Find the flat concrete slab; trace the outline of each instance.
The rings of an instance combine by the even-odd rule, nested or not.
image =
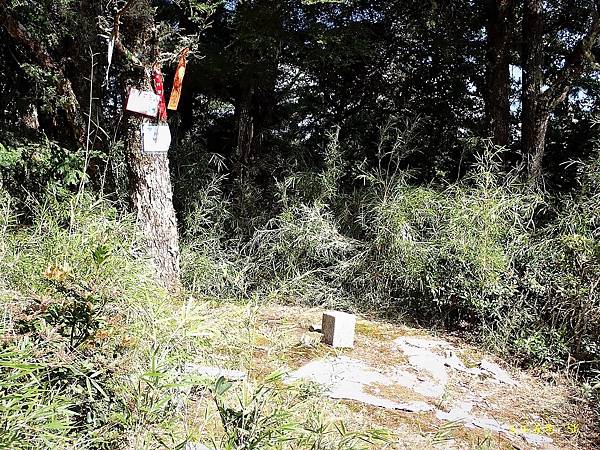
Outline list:
[[[387,366],[373,367],[363,361],[346,356],[328,357],[311,361],[290,374],[284,380],[287,384],[300,380],[310,381],[319,384],[324,390],[324,394],[331,398],[352,400],[383,408],[413,412],[423,412],[432,411],[438,419],[453,422],[461,422],[466,428],[480,428],[494,433],[511,434],[511,425],[472,411],[484,400],[481,396],[472,395],[454,399],[446,410],[440,406],[451,377],[461,376],[466,383],[470,379],[480,382],[502,384],[513,386],[518,385],[509,373],[490,361],[483,359],[477,367],[466,367],[456,353],[457,349],[450,342],[424,337],[402,336],[389,343],[393,351],[401,352],[406,358],[406,363]],[[517,433],[531,445],[546,445],[552,443],[552,438],[525,433]],[[405,392],[409,397],[411,392],[424,400],[403,402],[396,393],[391,399],[385,392]],[[323,330],[333,327],[340,316],[332,313],[323,323]]]

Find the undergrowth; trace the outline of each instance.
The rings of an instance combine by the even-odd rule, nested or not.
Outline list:
[[[238,239],[220,218],[212,228],[206,214],[202,216],[202,230],[186,237],[188,272],[196,274],[188,287],[197,294],[271,298],[277,301],[330,306],[454,329],[461,329],[499,353],[517,356],[519,363],[550,368],[576,368],[578,375],[598,368],[600,325],[598,191],[598,160],[579,164],[579,193],[557,197],[531,188],[521,166],[507,172],[503,169],[501,151],[486,143],[478,144],[479,155],[469,173],[454,183],[412,184],[410,173],[400,169],[402,159],[411,153],[411,126],[404,131],[393,128],[383,130],[379,164],[372,171],[357,167],[352,193],[342,181],[351,169],[340,165],[342,149],[336,133],[324,151],[324,166],[321,172],[284,174],[277,184],[279,210],[246,240]],[[231,203],[218,185],[209,185],[210,197],[197,198],[186,217],[197,217],[198,211],[231,210]]]
[[[245,349],[253,331],[249,319],[253,306],[223,316],[217,303],[185,296],[172,298],[156,284],[130,217],[119,213],[108,201],[84,195],[79,198],[50,190],[41,202],[29,203],[29,224],[23,225],[15,215],[14,202],[5,191],[1,191],[0,280],[0,396],[0,447],[13,449],[68,448],[103,449],[182,449],[194,441],[229,449],[326,448],[349,449],[368,448],[386,438],[380,431],[357,433],[322,413],[318,395],[297,385],[287,386],[281,383],[281,374],[215,387],[214,377],[201,374],[193,365],[239,366],[245,364],[248,353]]]
[[[170,297],[155,281],[132,218],[105,199],[86,194],[73,197],[62,184],[48,185],[44,195],[16,197],[0,188],[0,393],[2,397],[0,446],[18,449],[51,448],[184,448],[190,442],[204,442],[220,448],[369,448],[386,439],[381,431],[356,432],[323,413],[318,395],[300,386],[285,386],[277,373],[231,385],[197,373],[189,363],[237,367],[250,364],[252,341],[252,306],[270,301],[334,307],[462,330],[480,343],[525,365],[566,369],[580,378],[590,399],[599,394],[600,324],[600,160],[579,164],[580,189],[569,196],[553,196],[530,189],[519,170],[503,171],[497,149],[484,145],[476,164],[466,176],[453,183],[412,184],[410,174],[399,169],[406,140],[398,134],[381,150],[379,168],[369,171],[358,166],[351,190],[344,186],[345,170],[337,133],[325,152],[322,172],[285,175],[277,185],[278,209],[251,233],[236,234],[235,203],[224,195],[225,176],[213,171],[204,189],[194,194],[183,210],[182,274],[185,290],[179,298]],[[227,298],[248,306],[223,317],[218,305]]]

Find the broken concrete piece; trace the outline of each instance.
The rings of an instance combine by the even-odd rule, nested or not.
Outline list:
[[[479,365],[480,369],[491,374],[495,380],[502,383],[514,386],[518,384],[506,371],[497,365],[483,358]]]
[[[400,337],[394,341],[395,345],[405,354],[408,359],[410,366],[418,371],[418,375],[415,376],[404,370],[397,370],[399,383],[429,397],[438,397],[442,396],[448,381],[448,375],[445,363],[445,357],[433,351],[435,347],[442,344],[442,342],[411,337]]]
[[[487,418],[485,417],[481,418],[471,417],[471,424],[472,426],[498,433],[508,433],[508,426],[503,425],[495,419]]]
[[[307,332],[309,333],[304,333],[300,338],[300,343],[305,346],[309,347],[313,347],[317,346],[320,342],[322,338],[321,333],[313,332]]]
[[[496,433],[511,434],[510,427],[508,424],[503,424],[494,418],[482,417],[478,417],[471,414],[475,403],[469,401],[465,401],[455,405],[447,412],[437,409],[435,413],[436,418],[446,421],[458,422],[462,422],[464,427],[469,428],[479,428]],[[529,433],[518,433],[530,444],[535,445],[548,444],[554,442],[550,437]]]
[[[328,311],[323,314],[322,321],[323,342],[335,348],[352,348],[354,345],[354,339],[356,320],[356,316],[346,313],[338,311]]]
[[[469,424],[471,418],[470,416],[470,412],[463,409],[459,407],[452,407],[448,413],[444,411],[436,408],[435,415],[439,420],[450,421],[457,421],[455,422],[461,421]]]
[[[338,357],[312,361],[284,378],[285,383],[290,383],[300,380],[312,381],[322,386],[329,398],[353,400],[363,403],[384,408],[415,412],[429,411],[435,408],[424,401],[406,402],[397,402],[365,392],[364,388],[377,384],[388,386],[398,382],[395,378],[363,363],[363,362],[346,357]]]
[[[475,376],[488,374],[494,381],[514,386],[519,384],[510,376],[510,374],[496,364],[484,359],[480,362],[479,367],[467,368],[456,354],[454,346],[447,342],[437,340],[414,337],[401,337],[395,340],[395,344],[408,358],[410,364],[418,369],[422,373],[429,373],[442,389],[448,381],[448,375],[445,367],[449,368]],[[441,355],[441,351],[445,351],[445,356]]]
[[[233,370],[225,369],[217,367],[205,366],[191,363],[187,363],[184,367],[184,372],[216,379],[222,376],[229,381],[242,381],[247,378],[247,374],[240,370]]]
[[[457,355],[451,351],[449,351],[446,357],[445,364],[446,366],[462,372],[467,373],[471,375],[479,375],[481,371],[477,368],[467,368]]]
[[[549,444],[553,442],[552,438],[545,436],[537,434],[527,433],[525,433],[521,435],[529,444],[534,445],[538,445]]]

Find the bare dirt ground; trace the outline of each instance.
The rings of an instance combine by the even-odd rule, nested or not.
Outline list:
[[[284,363],[292,370],[316,360],[348,360],[359,361],[379,374],[403,372],[408,378],[398,378],[403,382],[377,383],[364,385],[363,391],[375,397],[403,404],[428,404],[434,408],[428,411],[413,412],[370,405],[356,400],[339,400],[345,421],[364,427],[381,427],[389,429],[397,438],[394,448],[498,448],[588,449],[600,448],[600,439],[593,428],[593,418],[585,403],[578,399],[578,393],[568,381],[556,375],[550,383],[523,371],[513,369],[505,362],[453,337],[439,335],[434,337],[423,330],[358,319],[355,349],[336,350],[320,343],[318,334],[309,332],[310,325],[319,325],[323,310],[292,307],[269,307],[257,315],[256,339],[277,343],[269,353],[268,347],[256,347],[257,357],[261,359],[254,372],[261,373],[267,365]],[[509,379],[500,382],[494,374],[478,369],[482,360],[498,367]],[[415,346],[412,356],[398,346],[398,339],[407,347],[406,341],[420,345],[433,343],[423,356]],[[439,361],[445,362],[445,379],[436,378]],[[425,368],[432,353],[441,357],[433,363],[433,373]],[[475,422],[466,427],[467,417]],[[262,359],[265,352],[270,357]]]
[[[258,382],[274,370],[283,368],[288,373],[287,382],[319,383],[323,397],[319,404],[330,415],[345,422],[348,428],[360,430],[383,428],[390,432],[390,443],[373,448],[406,449],[600,449],[600,440],[590,406],[580,396],[575,385],[560,375],[551,374],[543,379],[525,371],[513,368],[506,362],[456,337],[442,334],[433,335],[424,330],[358,318],[355,347],[351,349],[334,349],[320,342],[320,334],[310,331],[311,326],[319,326],[323,310],[284,306],[247,307],[223,305],[210,313],[216,321],[225,320],[232,333],[223,335],[220,348],[213,348],[210,364],[231,369],[241,369],[247,373],[249,380]]]

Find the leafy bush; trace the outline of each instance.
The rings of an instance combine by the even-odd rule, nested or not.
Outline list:
[[[49,188],[56,188],[66,190],[77,185],[81,179],[84,156],[81,151],[70,151],[49,140],[40,142],[16,141],[10,136],[3,139],[1,135],[0,138],[11,143],[7,144],[0,143],[0,186],[17,198],[21,198],[23,193],[27,193],[31,197],[42,198],[45,190]]]
[[[395,298],[399,309],[411,309],[423,317],[442,316],[449,324],[464,319],[474,322],[498,319],[504,304],[515,295],[517,285],[514,270],[514,257],[527,243],[531,220],[540,199],[526,193],[513,174],[502,174],[498,166],[495,153],[481,157],[472,174],[460,182],[440,190],[430,187],[412,187],[402,179],[378,194],[373,205],[362,217],[370,244],[369,256],[364,260],[363,272],[367,278],[358,279],[363,285],[357,287],[370,290],[370,296],[376,304],[378,298]]]
[[[247,267],[246,260],[240,255],[238,241],[234,239],[228,240],[226,231],[230,216],[231,204],[223,197],[222,187],[224,176],[214,175],[207,184],[205,188],[195,192],[189,202],[185,206],[183,224],[183,240],[181,260],[182,274],[182,280],[185,287],[191,292],[203,295],[226,297],[242,297],[248,295],[248,289],[246,275]]]
[[[535,309],[539,328],[546,331],[546,335],[554,333],[562,336],[563,348],[554,355],[554,360],[565,360],[569,357],[574,358],[579,362],[586,361],[597,361],[600,357],[600,217],[597,213],[600,209],[600,158],[590,164],[581,165],[580,176],[581,189],[579,194],[562,199],[557,220],[538,232],[533,243],[524,254],[526,260],[522,262],[523,270],[523,286],[529,307]]]
[[[1,241],[3,250],[0,254],[0,302],[3,312],[0,328],[2,332],[0,382],[6,398],[14,397],[21,407],[31,407],[32,413],[20,417],[9,410],[11,428],[6,438],[16,441],[10,448],[66,448],[77,442],[87,448],[114,448],[122,438],[125,427],[113,417],[128,407],[116,393],[120,381],[114,374],[123,370],[125,362],[135,368],[134,359],[127,356],[131,345],[124,341],[123,332],[128,316],[140,305],[148,305],[148,299],[164,300],[167,296],[153,281],[130,218],[120,215],[106,202],[83,195],[78,198],[50,192],[41,203],[30,204],[33,222],[30,226],[20,226],[11,211],[3,220],[5,232]]]
[[[295,297],[301,297],[310,304],[338,304],[343,301],[345,296],[342,286],[344,280],[352,266],[356,264],[354,259],[360,248],[360,243],[356,240],[343,235],[339,230],[332,213],[323,205],[316,204],[312,206],[301,204],[299,206],[289,207],[269,222],[265,228],[256,231],[244,250],[249,257],[252,264],[251,276],[262,290],[265,285],[275,286],[281,293]]]

